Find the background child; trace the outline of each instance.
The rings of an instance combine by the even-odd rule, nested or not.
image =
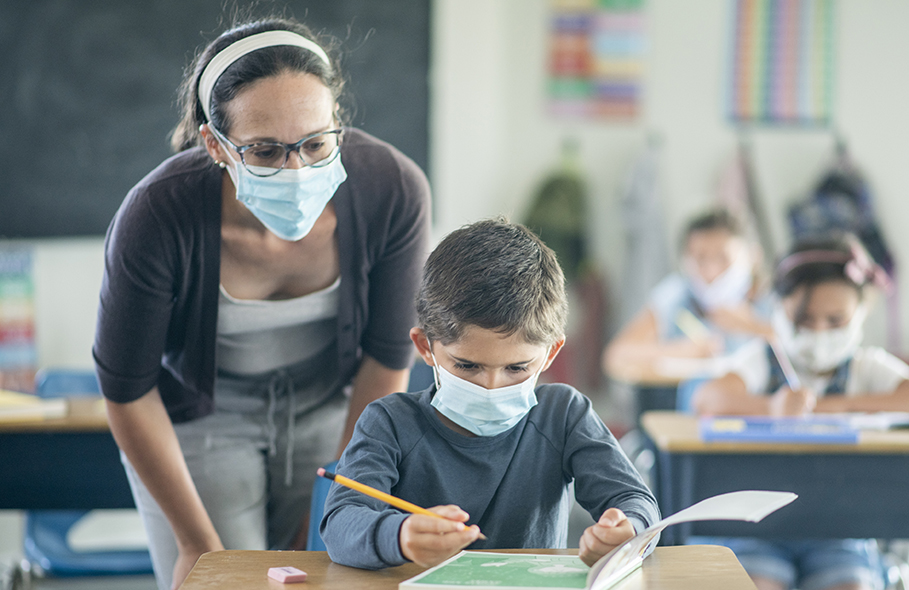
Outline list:
[[[553,252],[525,227],[488,219],[451,232],[428,258],[417,302],[419,327],[410,332],[419,354],[435,371],[435,384],[423,392],[394,394],[368,405],[337,468],[341,474],[419,505],[428,506],[446,519],[404,514],[376,500],[340,486],[331,487],[320,529],[332,561],[357,567],[380,568],[412,561],[426,567],[440,563],[463,548],[565,548],[570,501],[568,486],[574,480],[576,500],[598,521],[581,536],[580,556],[588,565],[659,518],[657,503],[585,396],[565,384],[535,385],[539,374],[549,366],[564,342],[567,307],[563,275]],[[488,539],[477,541],[481,529]]]
[[[756,280],[758,265],[760,261],[759,250],[746,239],[740,223],[726,210],[718,209],[693,219],[685,229],[682,244],[681,273],[670,274],[653,289],[650,301],[614,338],[604,352],[603,360],[605,371],[617,377],[651,374],[658,371],[655,365],[662,357],[703,358],[733,351],[756,334],[763,335],[769,333],[769,323],[764,319],[760,304],[764,293],[760,281]],[[713,333],[711,338],[692,339],[683,328],[684,320],[680,320],[680,313],[689,312]]]
[[[700,414],[799,415],[811,412],[909,410],[909,366],[882,349],[861,346],[863,323],[867,313],[867,286],[872,283],[883,284],[885,276],[855,239],[846,237],[800,242],[778,266],[774,286],[780,300],[773,313],[774,332],[788,355],[803,386],[795,391],[787,387],[778,361],[766,343],[746,346],[735,356],[735,371],[704,385],[695,395],[693,405]],[[785,589],[796,585],[803,590],[884,588],[877,546],[872,540],[811,540],[791,542],[772,542],[754,539],[727,539],[722,542],[732,548],[760,589]]]

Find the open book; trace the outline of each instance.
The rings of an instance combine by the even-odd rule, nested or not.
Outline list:
[[[711,497],[660,521],[620,545],[589,568],[576,556],[463,551],[444,562],[399,584],[399,589],[454,590],[462,588],[508,590],[524,590],[530,588],[550,590],[604,590],[610,588],[640,567],[651,545],[663,529],[670,525],[686,522],[709,520],[739,520],[757,522],[769,514],[793,501],[798,496],[789,492],[761,491],[739,491]]]

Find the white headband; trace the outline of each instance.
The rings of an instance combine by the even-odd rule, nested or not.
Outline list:
[[[232,64],[241,57],[253,51],[267,47],[283,45],[297,46],[315,53],[325,64],[330,66],[330,61],[324,50],[316,43],[296,33],[285,30],[275,30],[256,34],[246,37],[230,45],[215,55],[202,72],[199,81],[197,94],[204,111],[207,121],[211,121],[210,110],[211,94],[214,86],[221,74]]]

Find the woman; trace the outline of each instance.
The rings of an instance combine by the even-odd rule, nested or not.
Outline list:
[[[207,46],[188,73],[182,91],[183,116],[172,139],[178,153],[153,171],[128,194],[109,229],[94,354],[109,417],[147,531],[159,588],[178,587],[201,553],[224,548],[291,548],[306,519],[315,468],[340,455],[364,406],[372,400],[406,388],[412,352],[408,331],[415,321],[412,302],[428,243],[429,187],[420,169],[394,148],[362,132],[342,127],[338,104],[343,82],[337,66],[302,23],[272,18],[232,28]]]

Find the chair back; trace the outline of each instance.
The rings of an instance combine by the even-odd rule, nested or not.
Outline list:
[[[319,532],[320,523],[323,515],[325,502],[332,483],[329,479],[322,477],[316,477],[312,492],[307,543],[307,550],[314,551],[325,551],[326,548]],[[328,471],[335,471],[339,462],[336,460],[324,465],[324,469]]]
[[[67,396],[100,395],[100,387],[94,371],[90,370],[68,369],[40,369],[35,375],[35,391],[38,396],[44,398],[50,398]]]

